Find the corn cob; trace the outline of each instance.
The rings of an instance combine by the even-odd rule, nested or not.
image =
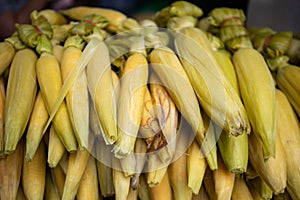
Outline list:
[[[46,177],[45,195],[45,200],[58,200],[60,199],[58,195],[56,190],[54,189],[56,189],[53,182],[51,178],[50,170],[47,170]]]
[[[207,163],[204,156],[199,147],[199,146],[195,140],[191,143],[191,144],[188,149],[187,165],[188,181],[188,185],[192,190],[194,194],[198,194],[202,184],[205,172],[207,167]]]
[[[4,157],[4,117],[5,101],[5,81],[3,77],[1,77],[0,80],[0,159],[3,155]]]
[[[265,159],[270,157],[275,156],[276,121],[275,108],[275,86],[270,72],[267,65],[262,56],[257,50],[249,48],[240,49],[235,52],[233,56],[233,62],[236,70],[240,88],[241,92],[242,99],[245,105],[246,110],[248,114],[253,131],[257,138],[262,142],[263,146],[263,155]]]
[[[211,119],[219,126],[229,133],[235,136],[242,134],[244,131],[248,133],[250,132],[250,126],[245,109],[238,95],[220,68],[214,56],[211,45],[208,40],[204,32],[199,29],[192,27],[188,27],[182,29],[175,37],[175,47],[181,61],[185,70],[188,75],[202,107]]]
[[[94,55],[89,62],[87,66],[87,77],[89,90],[91,97],[92,101],[94,102],[94,106],[104,134],[104,138],[107,144],[113,144],[117,140],[118,134],[117,136],[116,113],[116,102],[113,84],[112,79],[112,74],[110,65],[109,54],[108,49],[104,42],[101,42]]]
[[[81,200],[85,200],[83,199],[90,200],[98,200],[99,198],[98,182],[97,175],[97,171],[95,159],[91,156],[90,156],[89,160],[82,178],[80,182],[80,186],[79,187],[76,195],[76,199]]]
[[[16,199],[17,193],[18,190],[21,177],[24,151],[24,145],[22,140],[21,139],[15,150],[15,151],[3,158],[0,158],[0,199],[4,200],[12,200]]]
[[[8,68],[13,59],[16,52],[13,46],[13,45],[8,42],[4,41],[5,42],[0,42],[0,61],[1,59],[0,67],[0,75]]]
[[[45,145],[43,141],[42,141],[39,146],[35,155],[32,160],[32,161],[29,162],[24,159],[23,163],[22,174],[22,184],[24,192],[26,199],[32,199],[43,200],[44,196],[45,187],[46,181],[46,156]]]
[[[201,139],[204,138],[204,127],[201,115],[198,101],[188,77],[175,53],[170,48],[166,47],[154,48],[149,55],[149,58],[152,68],[168,91],[177,108],[193,129],[196,132],[197,138]],[[173,84],[175,83],[181,83],[179,84]],[[188,96],[190,98],[185,98]]]
[[[49,116],[45,105],[40,91],[38,91],[35,101],[32,113],[29,120],[28,127],[26,135],[26,147],[25,160],[28,162],[32,160],[44,135],[43,130]]]
[[[151,199],[154,200],[171,200],[173,199],[171,186],[170,185],[168,173],[165,173],[160,183],[157,185],[153,187],[150,186],[150,191]]]
[[[66,97],[66,102],[70,120],[78,143],[78,148],[81,150],[88,149],[88,144],[89,122],[88,120],[89,116],[89,102],[88,95],[87,78],[84,70],[77,78],[72,88],[70,88]],[[64,47],[64,51],[62,56],[61,65],[61,69],[62,77],[63,81],[65,81],[78,60],[82,53],[83,42],[80,36],[73,36],[68,38],[65,42]]]
[[[118,29],[122,24],[125,19],[127,19],[127,16],[124,14],[116,10],[105,8],[100,8],[84,6],[79,6],[75,7],[60,11],[62,14],[67,16],[72,19],[79,20],[81,20],[83,16],[85,16],[91,14],[96,14],[105,17],[109,22],[109,26],[106,28],[110,31],[113,32],[113,33],[117,31]]]
[[[239,199],[251,200],[253,199],[251,194],[245,181],[242,177],[235,177],[234,185],[232,193],[232,195],[231,199],[234,200],[241,200]]]
[[[53,54],[55,58],[56,58],[59,63],[61,63],[62,58],[64,49],[62,45],[54,44],[52,48]]]
[[[85,170],[90,156],[89,151],[85,150],[77,150],[77,152],[71,153],[69,156],[68,167],[65,182],[62,197],[63,200],[71,199],[70,200],[74,199],[78,190],[80,183],[81,180]]]
[[[136,49],[132,49],[132,54],[128,58],[125,64],[124,70],[122,73],[120,91],[120,98],[118,102],[117,110],[118,134],[118,138],[115,145],[113,150],[116,157],[119,158],[125,157],[133,152],[135,142],[142,116],[144,97],[146,89],[146,85],[148,78],[148,63],[143,53],[135,52],[133,51]],[[137,43],[144,43],[138,39]]]
[[[4,143],[5,145],[4,149],[4,153],[8,154],[15,150],[17,144],[24,132],[32,111],[37,90],[37,86],[36,73],[35,66],[37,58],[36,54],[30,49],[24,49],[18,51],[15,56],[12,62],[10,69],[10,74],[8,80],[6,93],[5,108],[5,123]]]
[[[113,175],[112,162],[113,155],[111,151],[112,147],[109,145],[105,145],[105,142],[99,139],[98,139],[96,143],[95,142],[96,147],[97,171],[98,177],[98,181],[100,186],[100,190],[103,197],[109,197],[114,195]]]
[[[187,162],[186,148],[189,146],[189,139],[190,135],[186,134],[180,134],[176,142],[176,153],[175,153],[173,162],[168,166],[168,172],[170,184],[173,191],[173,196],[175,200],[186,199],[191,199],[192,197],[192,192],[191,187],[190,189],[188,185]]]
[[[48,152],[47,160],[49,167],[54,168],[52,167],[56,167],[66,151],[66,150],[63,144],[57,135],[57,134],[53,125],[51,125],[49,132]]]
[[[279,68],[277,71],[277,75],[276,79],[278,84],[278,86],[285,94],[291,103],[293,107],[296,111],[297,115],[300,116],[300,90],[299,83],[298,85],[297,80],[299,80],[300,76],[300,68],[297,66],[291,65],[287,65],[289,66]]]
[[[283,147],[279,138],[280,137],[276,137],[276,158],[271,157],[267,160],[264,159],[262,149],[262,145],[260,141],[255,134],[250,134],[249,139],[249,161],[258,175],[262,178],[275,194],[283,192],[286,186],[287,178],[287,173],[286,158],[284,152]]]
[[[66,177],[61,166],[60,167],[59,165],[55,167],[50,169],[51,173],[51,176],[55,189],[56,192],[59,197],[60,200],[62,197],[63,192],[64,188],[65,180]]]
[[[37,75],[38,81],[43,98],[46,105],[47,110],[50,115],[56,102],[62,87],[62,81],[60,67],[58,62],[52,54],[46,53],[42,53],[36,64]],[[64,145],[67,151],[72,152],[77,150],[77,144],[72,127],[68,113],[67,107],[65,101],[63,101],[53,119],[53,123],[56,132],[60,139]]]
[[[220,156],[218,156],[218,169],[217,169],[213,171],[213,175],[215,186],[215,190],[217,198],[218,199],[230,200],[232,195],[233,188],[234,186],[235,174],[231,172],[227,169]]]
[[[300,184],[300,168],[299,170],[300,162],[299,156],[300,150],[300,127],[299,122],[295,113],[286,95],[281,91],[277,89],[276,92],[277,120],[277,133],[279,138],[281,142],[284,147],[284,151],[286,156],[287,168],[287,190],[293,199],[300,199],[300,190],[299,192]]]
[[[125,176],[122,170],[121,172],[121,167],[120,162],[117,158],[113,157],[112,163],[113,171],[113,181],[115,193],[115,199],[118,200],[126,200],[129,193],[130,185],[130,177],[125,177]]]

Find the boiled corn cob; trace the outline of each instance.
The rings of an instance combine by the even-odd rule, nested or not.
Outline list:
[[[300,199],[300,192],[298,188],[300,187],[300,168],[299,170],[300,162],[299,156],[300,150],[300,126],[295,113],[286,95],[280,90],[276,90],[277,121],[277,133],[279,138],[281,142],[284,147],[283,150],[284,150],[287,164],[287,190],[293,199]]]
[[[37,76],[35,67],[37,59],[35,52],[30,49],[26,48],[17,52],[13,60],[10,68],[10,72],[6,90],[5,111],[5,119],[4,123],[5,125],[4,142],[5,146],[4,149],[4,153],[8,154],[15,150],[18,142],[21,138],[24,132],[30,117],[32,111],[37,90]]]
[[[65,147],[59,138],[53,125],[51,125],[49,132],[48,151],[47,160],[49,167],[54,168],[52,167],[56,167],[66,151]]]
[[[276,78],[278,85],[279,88],[285,93],[292,105],[296,111],[297,115],[300,116],[300,88],[298,82],[297,84],[297,80],[299,80],[300,76],[300,68],[297,66],[291,65],[287,65],[289,66],[282,67],[277,70],[277,74]]]
[[[192,27],[187,27],[180,30],[180,31],[175,38],[175,45],[177,53],[178,53],[184,68],[190,79],[201,105],[210,118],[219,126],[224,128],[229,133],[236,136],[242,134],[245,130],[248,134],[250,131],[250,126],[245,109],[238,95],[220,68],[215,58],[210,44],[204,32],[199,29]]]
[[[241,92],[241,96],[248,114],[253,132],[262,143],[263,145],[263,154],[265,159],[271,157],[275,157],[276,130],[275,99],[275,87],[273,79],[268,67],[261,54],[257,50],[249,48],[244,48],[236,51],[233,56],[233,62],[236,70],[240,88]]]

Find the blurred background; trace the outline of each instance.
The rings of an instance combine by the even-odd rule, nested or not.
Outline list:
[[[131,17],[138,19],[147,18],[151,17],[155,12],[172,3],[174,1],[168,0],[91,0],[87,1],[79,0],[0,0],[0,33],[1,39],[7,37],[12,34],[15,29],[15,23],[30,23],[29,15],[32,10],[39,10],[47,8],[58,10],[80,5],[95,6],[115,9],[120,11]],[[216,7],[229,7],[242,9],[247,16],[246,27],[266,26],[276,31],[291,31],[300,33],[300,23],[298,22],[300,18],[300,0],[233,0],[192,0],[188,2],[194,3],[202,9],[205,16],[211,10]]]

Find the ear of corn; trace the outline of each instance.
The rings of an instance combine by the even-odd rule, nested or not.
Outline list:
[[[213,173],[214,182],[216,195],[218,200],[219,199],[230,200],[231,198],[234,185],[235,178],[235,174],[231,172],[227,169],[220,156],[218,156],[218,169],[214,170]]]
[[[198,101],[193,88],[188,77],[185,72],[179,60],[174,52],[170,48],[166,47],[162,47],[160,48],[156,48],[149,54],[149,58],[152,68],[155,72],[159,78],[163,85],[168,91],[171,98],[174,102],[177,108],[190,125],[198,138],[202,141],[204,137],[204,127],[200,110]],[[188,96],[190,98],[185,98]]]
[[[160,183],[157,185],[153,187],[150,186],[150,191],[151,199],[154,200],[171,200],[173,199],[171,186],[170,185],[168,173],[164,173],[163,177]]]
[[[39,146],[35,155],[32,160],[32,161],[29,162],[24,159],[23,163],[22,174],[22,184],[24,191],[24,193],[27,199],[33,199],[42,200],[44,199],[44,195],[46,182],[46,156],[45,145],[43,141],[42,141]]]
[[[62,80],[60,67],[58,62],[53,55],[47,53],[43,53],[38,60],[36,65],[37,75],[38,81],[43,98],[46,105],[47,110],[50,115],[59,95],[60,91],[62,87]],[[63,101],[54,117],[52,122],[55,128],[57,134],[67,150],[67,151],[71,152],[77,150],[77,143],[68,113],[68,111],[65,100]]]
[[[0,158],[4,156],[4,117],[5,101],[5,82],[3,77],[1,77],[0,80]]]
[[[92,101],[94,102],[94,106],[104,134],[104,138],[107,144],[113,144],[117,140],[118,134],[117,136],[116,101],[116,94],[114,89],[111,69],[108,49],[104,42],[101,42],[94,55],[89,62],[87,66],[87,77],[89,90],[91,97]]]
[[[89,118],[89,105],[88,92],[87,79],[85,69],[77,78],[73,86],[69,90],[66,96],[66,103],[70,120],[77,140],[79,149],[83,150],[88,148]],[[70,73],[74,68],[75,65],[82,53],[80,46],[82,43],[82,39],[78,36],[73,36],[75,37],[70,37],[66,40],[65,44],[65,48],[62,57],[61,64],[61,68],[62,78],[64,82]]]
[[[284,147],[283,149],[285,153],[286,157],[287,167],[287,190],[293,199],[300,199],[300,192],[298,188],[300,188],[300,168],[299,170],[300,162],[299,156],[300,152],[300,127],[299,122],[295,113],[286,95],[280,90],[276,90],[277,121],[277,133],[279,138],[281,142]]]
[[[0,158],[0,199],[16,199],[17,194],[21,177],[23,160],[24,158],[24,145],[22,139],[18,144],[15,150],[15,151],[3,158]]]
[[[44,135],[43,130],[49,116],[45,105],[40,91],[39,91],[36,96],[34,105],[33,110],[28,123],[28,127],[26,135],[26,151],[25,158],[27,162],[31,161],[33,158]]]
[[[28,49],[18,50],[12,62],[10,69],[10,73],[7,85],[5,105],[5,134],[4,132],[5,153],[8,154],[15,150],[17,144],[24,132],[32,111],[37,90],[36,72],[35,68],[37,57],[33,50]]]
[[[164,177],[167,172],[167,168],[170,163],[170,161],[168,162],[162,162],[157,154],[153,153],[150,153],[148,156],[147,168],[147,172],[146,176],[147,182],[150,188],[158,186],[162,181]]]
[[[89,160],[82,178],[80,182],[80,186],[79,187],[76,195],[76,199],[81,200],[98,200],[99,198],[99,194],[97,172],[96,164],[95,159],[91,156],[90,155]]]
[[[234,53],[233,58],[233,62],[236,70],[240,88],[241,90],[241,95],[250,120],[253,131],[257,138],[262,142],[263,146],[263,150],[264,158],[267,159],[270,157],[275,156],[276,121],[275,108],[275,88],[272,76],[264,59],[258,51],[254,49],[247,48],[245,49],[240,49]]]
[[[51,125],[49,132],[48,152],[47,160],[49,167],[54,168],[52,167],[56,167],[66,151],[65,147],[57,135],[57,134],[53,125]]]
[[[250,131],[250,126],[245,109],[238,95],[218,65],[217,61],[214,56],[211,45],[208,40],[204,32],[199,29],[192,27],[187,27],[182,29],[175,37],[175,46],[180,59],[198,97],[200,104],[208,115],[218,126],[223,127],[226,131],[235,136],[242,134],[245,130],[248,134]]]
[[[61,11],[60,12],[64,15],[68,16],[69,18],[77,20],[81,20],[83,16],[91,14],[96,14],[105,17],[109,22],[108,30],[112,32],[116,32],[123,22],[127,17],[127,16],[120,12],[116,10],[105,8],[100,8],[84,6],[79,6]]]
[[[199,146],[195,140],[191,143],[191,144],[188,149],[187,165],[188,181],[188,185],[192,190],[194,194],[198,194],[202,185],[203,180],[205,172],[207,167],[207,163],[204,156],[199,147]]]
[[[96,148],[96,152],[98,179],[100,187],[100,190],[103,197],[109,197],[114,195],[113,174],[113,170],[111,167],[112,165],[113,153],[111,152],[112,148],[110,145],[105,145],[105,142],[99,139],[98,139],[96,143],[95,142]]]
[[[283,192],[286,186],[287,178],[287,173],[286,158],[284,152],[283,147],[279,138],[280,137],[276,137],[276,158],[271,157],[267,160],[264,159],[262,149],[262,144],[255,134],[250,134],[249,139],[249,161],[258,175],[262,178],[275,194]]]
[[[113,149],[116,157],[119,158],[124,157],[128,155],[133,152],[134,146],[142,116],[144,97],[146,89],[146,85],[148,78],[148,64],[146,59],[144,55],[139,53],[133,53],[127,60],[125,66],[123,74],[121,78],[120,97],[121,97],[118,102],[117,112],[118,132],[118,138]]]
[[[241,200],[239,199],[251,200],[253,199],[248,187],[244,179],[240,177],[236,177],[234,183],[233,192],[232,190],[232,195],[231,199],[234,200]]]
[[[281,67],[277,70],[277,74],[276,78],[278,85],[278,86],[285,94],[291,103],[299,117],[300,115],[300,90],[299,83],[296,81],[300,79],[300,68],[297,66],[291,65],[287,65],[289,66]]]
[[[13,59],[16,52],[13,46],[8,42],[4,41],[5,42],[0,42],[0,58],[1,62],[0,67],[0,75],[8,68]]]

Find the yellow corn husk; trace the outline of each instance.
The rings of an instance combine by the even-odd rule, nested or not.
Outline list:
[[[56,189],[52,180],[51,177],[50,171],[48,170],[46,174],[46,178],[45,195],[45,200],[58,200],[60,199],[57,193]]]
[[[113,173],[113,181],[115,193],[115,199],[118,200],[126,200],[129,193],[130,185],[130,177],[126,177],[121,169],[120,161],[116,158],[114,156],[112,161]]]
[[[24,159],[23,163],[22,174],[22,184],[24,192],[26,199],[33,199],[42,200],[44,199],[44,195],[46,182],[46,151],[44,142],[42,141],[39,146],[35,155],[32,160],[32,161],[29,162]]]
[[[16,199],[19,200],[26,200],[26,199],[22,186],[21,188],[20,184],[17,192],[17,196]]]
[[[47,160],[49,167],[53,168],[56,167],[66,151],[65,147],[57,135],[57,134],[53,125],[51,125],[49,132],[49,136],[48,153]]]
[[[3,77],[1,77],[0,80],[0,158],[4,156],[4,117],[5,101],[5,89],[6,89],[5,85],[5,81]]]
[[[231,199],[234,200],[241,200],[239,199],[251,200],[253,199],[248,187],[245,181],[242,177],[236,177],[234,181],[234,186],[233,188],[232,195]]]
[[[136,162],[134,174],[131,178],[131,188],[135,190],[137,190],[139,186],[139,177],[140,177],[142,172],[144,172],[144,167],[146,160],[147,146],[145,141],[141,138],[137,138],[135,145],[134,155],[135,157]]]
[[[79,186],[88,162],[90,155],[89,151],[85,150],[77,150],[77,152],[71,153],[69,156],[68,166],[64,187],[62,197],[63,200],[74,199],[78,190]]]
[[[69,90],[66,96],[66,102],[70,120],[76,137],[79,149],[83,150],[88,148],[89,121],[89,104],[88,89],[86,71],[84,70],[77,78],[73,85]],[[82,53],[81,48],[77,46],[81,44],[81,39],[79,36],[69,37],[66,42],[61,62],[61,68],[62,78],[64,82],[72,70],[73,70],[76,63],[80,57]],[[73,42],[75,44],[70,44]]]
[[[59,165],[53,168],[50,168],[52,180],[55,188],[55,190],[60,199],[62,198],[63,190],[64,190],[65,180],[66,177],[62,168]]]
[[[279,138],[280,137],[276,137],[276,158],[271,157],[266,161],[263,156],[262,145],[260,141],[255,134],[250,134],[249,139],[249,161],[257,173],[266,183],[272,190],[276,194],[283,192],[286,186],[287,178],[287,174],[286,157],[284,153],[283,147]]]
[[[278,86],[285,94],[288,98],[296,112],[299,117],[300,115],[300,88],[298,83],[297,82],[300,78],[300,69],[298,66],[292,65],[287,65],[289,66],[279,68],[277,71],[277,76],[276,78]]]
[[[151,199],[154,200],[172,200],[173,198],[172,194],[172,190],[170,184],[168,173],[165,173],[161,181],[158,185],[151,187],[150,185],[150,191]]]
[[[40,16],[42,16],[46,18],[51,25],[62,25],[67,23],[67,19],[60,13],[52,9],[44,9],[38,12],[39,17]]]
[[[164,177],[167,172],[167,168],[170,163],[170,161],[166,162],[162,162],[158,155],[154,153],[150,153],[148,156],[148,160],[147,171],[146,176],[147,182],[150,188],[155,187],[161,183]]]
[[[186,134],[185,135],[183,131],[178,137],[176,143],[176,152],[173,160],[168,167],[168,172],[170,184],[173,191],[173,197],[175,200],[186,199],[191,199],[192,197],[192,189],[188,186],[187,161],[186,149],[188,148],[189,144],[189,139],[190,135]]]
[[[240,136],[236,137],[232,136],[223,130],[221,133],[218,140],[218,145],[219,151],[225,164],[229,171],[238,174],[246,172],[248,163],[248,136],[246,132],[243,132]],[[225,75],[229,80],[231,84],[234,88],[236,92],[240,95],[238,83],[235,70],[229,52],[225,50],[218,50],[214,52],[217,60],[221,68]],[[216,127],[217,129],[220,127]]]
[[[211,169],[207,168],[205,172],[204,178],[203,180],[204,186],[210,199],[217,199],[217,195],[215,191],[215,185],[213,175],[213,171]]]
[[[59,165],[62,169],[65,175],[67,173],[68,163],[69,157],[69,153],[66,151],[65,151],[62,157],[59,162]]]
[[[0,199],[4,200],[12,200],[16,199],[17,193],[18,190],[21,177],[22,169],[22,165],[24,157],[23,158],[24,150],[24,145],[22,139],[18,144],[15,150],[15,151],[3,158],[0,158]]]
[[[60,45],[54,44],[56,45],[53,45],[52,49],[54,57],[56,58],[59,63],[61,63],[62,58],[63,54],[63,47],[64,46]]]
[[[286,95],[280,90],[276,90],[277,121],[277,133],[280,140],[283,146],[283,151],[285,152],[287,165],[287,190],[293,199],[300,199],[300,190],[299,192],[300,184],[300,156],[299,158],[300,152],[300,126],[296,114],[291,105]]]
[[[213,173],[214,182],[215,188],[215,192],[218,200],[230,200],[231,198],[234,185],[235,178],[235,174],[231,172],[227,169],[220,156],[218,156],[218,169],[214,170]]]
[[[168,91],[177,108],[190,125],[195,133],[197,138],[198,142],[203,140],[205,131],[200,110],[198,101],[192,86],[188,77],[175,53],[168,47],[154,48],[149,55],[149,58],[152,68],[155,72],[163,85]]]
[[[81,20],[83,16],[89,15],[92,14],[96,14],[105,17],[109,22],[107,29],[112,32],[116,32],[118,29],[122,24],[125,19],[127,19],[127,16],[119,11],[107,8],[92,7],[86,6],[79,6],[75,7],[60,11],[62,14],[67,16],[72,19],[79,20]]]
[[[89,160],[82,178],[80,182],[80,186],[79,187],[76,195],[76,199],[81,200],[85,200],[83,199],[90,200],[98,200],[99,198],[99,192],[98,185],[97,172],[96,163],[95,159],[91,156],[90,156]]]
[[[98,180],[100,187],[101,195],[104,197],[108,197],[113,196],[115,192],[114,190],[112,162],[113,154],[111,151],[112,150],[112,146],[108,145],[107,146],[103,140],[98,139],[96,143],[95,142],[96,148],[96,160],[98,176]]]
[[[18,142],[21,138],[24,132],[30,117],[33,107],[36,95],[37,89],[36,71],[35,68],[37,57],[33,50],[28,49],[24,49],[18,51],[15,55],[11,65],[10,70],[7,86],[6,94],[4,120],[4,130],[5,128],[4,137],[4,153],[8,154],[15,150],[16,146]]]
[[[257,138],[262,142],[263,146],[263,155],[265,159],[271,157],[275,157],[275,146],[276,128],[275,99],[275,87],[273,79],[271,74],[265,61],[263,57],[257,50],[249,48],[244,48],[236,51],[233,56],[233,63],[235,67],[241,92],[242,99],[245,105],[246,110],[249,117],[252,129]]]
[[[95,136],[100,138],[104,140],[103,137],[103,131],[99,120],[98,117],[97,113],[95,109],[94,104],[89,94],[89,124],[90,130]]]
[[[148,185],[146,181],[145,175],[146,174],[142,173],[139,178],[139,185],[137,191],[138,189],[138,195],[139,199],[146,200],[151,200],[150,190]]]
[[[244,131],[248,133],[250,132],[250,124],[244,107],[238,95],[221,69],[215,57],[210,43],[207,38],[206,34],[200,29],[192,27],[188,27],[182,29],[175,37],[175,46],[180,59],[196,93],[200,103],[204,110],[213,121],[229,133],[235,136],[242,134]]]
[[[46,53],[42,53],[36,64],[37,75],[38,81],[43,98],[46,105],[47,110],[50,115],[59,95],[60,91],[62,87],[62,80],[60,67],[58,62],[53,55]],[[77,144],[68,113],[68,111],[65,100],[63,101],[55,115],[52,121],[56,132],[60,139],[64,145],[67,151],[72,152],[77,150]]]
[[[247,184],[250,192],[251,192],[253,199],[255,198],[253,197],[260,199],[272,199],[273,193],[273,192],[269,187],[260,177],[255,177],[257,178],[253,178],[247,181]],[[254,195],[252,193],[253,190]]]
[[[43,130],[45,126],[49,116],[44,102],[40,91],[38,91],[35,101],[33,109],[28,125],[26,136],[26,147],[25,160],[28,162],[32,160],[44,135]]]
[[[96,111],[101,126],[103,130],[103,137],[105,140],[106,144],[113,144],[117,139],[117,121],[115,91],[114,89],[108,49],[104,42],[101,42],[97,48],[94,55],[89,62],[87,66],[87,74],[88,86],[92,101],[94,102],[94,107]]]
[[[207,167],[207,163],[204,156],[199,147],[199,146],[195,140],[194,140],[188,149],[187,165],[188,181],[188,185],[192,190],[194,194],[198,194],[202,184],[205,172]]]
[[[14,57],[16,52],[15,48],[9,42],[3,41],[5,42],[0,42],[0,61],[1,59],[0,66],[0,75],[8,68]]]
[[[138,132],[142,116],[143,108],[144,97],[148,78],[148,64],[146,59],[144,55],[140,53],[134,53],[129,56],[125,64],[124,70],[121,79],[120,94],[119,92],[120,97],[117,108],[118,136],[116,143],[113,150],[116,157],[118,158],[125,157],[133,152],[134,146]]]

